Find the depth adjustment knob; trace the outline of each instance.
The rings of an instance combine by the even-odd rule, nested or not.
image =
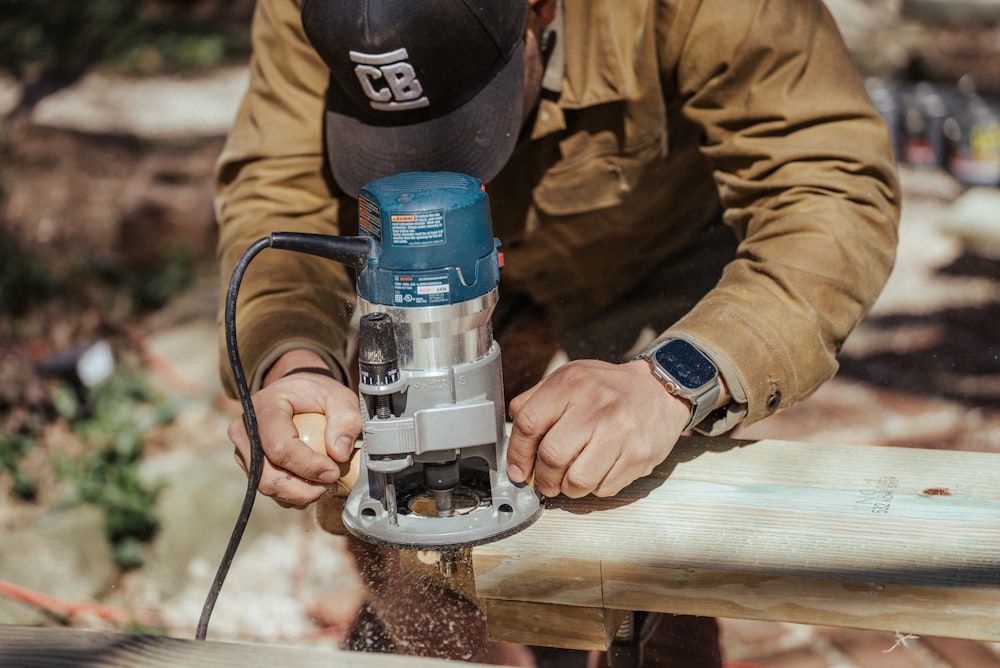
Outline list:
[[[399,381],[398,356],[392,319],[387,313],[375,312],[361,316],[359,333],[359,377],[361,388],[363,393],[375,396],[374,412],[377,419],[384,420],[392,417],[392,403],[388,388]]]
[[[399,380],[398,357],[392,319],[387,313],[376,312],[363,315],[360,321],[359,340],[359,368],[361,384],[376,388],[392,385]]]

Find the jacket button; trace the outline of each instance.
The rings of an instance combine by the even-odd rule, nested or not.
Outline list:
[[[769,412],[773,412],[779,407],[781,400],[781,395],[780,391],[776,391],[768,397],[766,404],[766,408]]]

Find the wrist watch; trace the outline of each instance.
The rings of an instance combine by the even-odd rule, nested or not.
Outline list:
[[[711,359],[688,341],[678,338],[663,341],[639,355],[637,359],[644,359],[648,362],[655,377],[661,381],[669,393],[688,400],[692,405],[691,417],[682,431],[688,431],[702,422],[714,408],[721,390],[718,369]]]

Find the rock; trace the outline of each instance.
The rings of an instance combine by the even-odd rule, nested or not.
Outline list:
[[[940,229],[946,234],[952,235],[961,240],[966,248],[980,255],[995,259],[1000,259],[1000,219],[997,214],[1000,209],[1000,191],[996,188],[976,187],[968,190],[950,205],[944,213],[940,221]]]
[[[167,484],[157,499],[157,514],[160,520],[160,528],[151,546],[142,574],[156,598],[163,600],[175,595],[185,587],[192,562],[204,562],[216,566],[220,561],[238,515],[246,486],[246,477],[235,463],[224,432],[219,432],[219,452],[211,454],[199,453],[184,449],[148,459],[143,463],[141,475],[149,483],[160,481]],[[290,512],[266,498],[259,498],[255,505],[243,540],[248,543],[261,534],[279,531],[288,525]]]
[[[15,109],[22,95],[23,87],[14,77],[0,75],[0,116],[5,116]]]
[[[134,78],[108,75],[100,72],[90,72],[73,86],[45,98],[34,109],[31,119],[35,124],[87,133],[128,135],[148,139],[164,139],[223,136],[227,133],[248,82],[248,70],[244,67],[215,70],[199,75]]]
[[[87,505],[49,512],[35,525],[5,532],[0,548],[0,579],[31,589],[74,602],[94,602],[107,593],[117,572],[110,545],[105,534],[103,512],[95,506]],[[13,624],[40,624],[50,619],[39,609],[10,599],[0,598],[0,623]]]
[[[190,398],[203,401],[211,401],[222,395],[222,388],[219,376],[218,327],[213,321],[198,320],[184,323],[150,334],[143,343],[146,362],[151,372],[151,380],[157,388],[169,396]]]
[[[364,592],[343,537],[333,536],[317,528],[311,512],[285,509],[265,497],[258,497],[245,533],[228,574],[212,618],[211,638],[251,638],[270,641],[301,639],[316,634],[317,622],[344,628],[353,618]],[[209,455],[183,450],[152,458],[144,462],[142,476],[147,480],[165,480],[168,484],[158,499],[157,511],[162,523],[142,571],[133,575],[126,585],[125,606],[138,610],[157,610],[164,624],[174,632],[193,633],[234,525],[246,486],[245,477],[234,462],[229,448],[221,445],[218,453]]]

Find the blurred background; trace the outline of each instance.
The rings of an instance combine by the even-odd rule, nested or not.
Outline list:
[[[123,629],[190,637],[241,501],[244,479],[234,462],[224,429],[239,409],[222,395],[217,378],[215,228],[211,204],[211,172],[247,79],[252,0],[0,0],[0,533],[0,623],[54,624]],[[839,375],[806,402],[742,431],[739,436],[1000,452],[1000,157],[1000,0],[826,0],[893,134],[905,190],[899,263],[875,309],[845,345]],[[261,501],[213,618],[213,638],[338,644],[362,594],[341,539],[315,531],[308,513],[281,509]],[[1000,649],[993,644],[918,638],[887,653],[893,635],[726,620],[724,630],[728,657],[768,666],[1000,666]]]

